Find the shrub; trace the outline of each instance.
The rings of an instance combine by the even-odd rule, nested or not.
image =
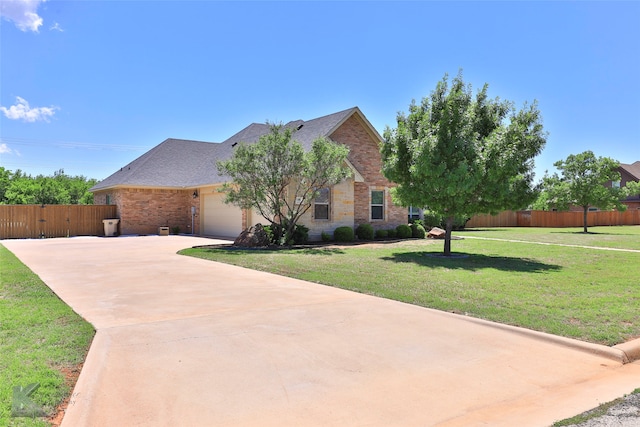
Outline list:
[[[360,239],[365,240],[373,240],[374,236],[374,231],[373,227],[369,224],[364,223],[366,224],[360,224],[357,228],[355,232],[356,236]]]
[[[430,229],[434,227],[439,227],[446,230],[446,218],[442,215],[435,213],[431,211],[425,211],[424,214],[423,226],[427,229]],[[466,223],[469,219],[467,215],[457,215],[454,217],[453,230],[464,230]]]
[[[454,217],[453,230],[464,230],[466,226],[467,221],[471,218],[465,215],[457,215]],[[446,226],[446,223],[443,225]]]
[[[321,231],[321,239],[323,242],[327,242],[331,241],[331,235],[323,231],[322,233]]]
[[[274,240],[274,234],[271,225],[263,225],[263,230],[266,232],[269,239],[269,241],[271,244],[275,244],[276,243]]]
[[[410,226],[406,224],[401,224],[396,227],[397,235],[400,238],[408,238],[412,237],[412,231]]]
[[[388,237],[388,230],[380,229],[378,230],[376,230],[375,234],[376,238],[384,238]]]
[[[180,233],[180,227],[178,226],[174,226],[176,227],[172,227],[171,230],[172,234],[176,235]]]
[[[388,235],[388,237],[393,238],[397,237],[397,230],[394,228],[386,230]]]
[[[293,243],[296,244],[303,244],[307,242],[308,240],[308,234],[309,228],[301,224],[296,224],[293,235]]]
[[[424,227],[420,224],[416,222],[415,222],[411,225],[412,237],[417,238],[421,238],[421,239],[425,238],[426,234],[426,231]]]
[[[424,220],[420,219],[412,219],[409,221],[410,225],[414,225],[415,224],[420,225],[424,227],[425,225]]]
[[[424,215],[423,224],[424,227],[430,229],[434,227],[440,227],[442,222],[442,216],[431,211],[424,211]]]
[[[293,234],[292,238],[285,242],[283,237],[281,237],[282,242],[277,242],[275,236],[275,231],[282,226],[276,223],[271,224],[263,227],[269,237],[270,243],[277,245],[284,245],[303,244],[308,241],[308,233],[309,229],[305,226],[301,224],[296,224]]]
[[[341,226],[343,227],[339,227],[334,230],[334,240],[338,242],[350,242],[354,240],[354,232],[353,228],[346,226]]]

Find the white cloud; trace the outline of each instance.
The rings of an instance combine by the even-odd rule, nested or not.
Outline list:
[[[12,153],[12,151],[5,143],[1,143],[0,146],[0,154],[8,154]]]
[[[48,122],[49,118],[53,116],[58,108],[54,106],[50,107],[41,107],[31,108],[26,100],[20,97],[16,97],[16,104],[9,107],[0,106],[0,110],[8,119],[15,120],[21,120],[27,122],[45,121]]]
[[[50,30],[55,30],[60,32],[64,32],[64,30],[57,21],[50,27]]]
[[[43,19],[37,14],[37,10],[40,4],[47,0],[2,0],[0,3],[0,16],[9,21],[13,21],[18,28],[24,32],[29,31],[38,32],[39,27],[43,24]]]

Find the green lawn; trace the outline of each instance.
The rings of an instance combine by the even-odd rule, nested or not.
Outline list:
[[[0,244],[0,426],[47,426],[46,418],[12,417],[13,387],[39,383],[39,388],[29,397],[39,408],[43,408],[47,415],[51,415],[59,403],[72,392],[69,385],[65,384],[64,377],[60,370],[76,367],[83,362],[94,334],[93,327],[74,312],[65,304],[32,272],[9,251]]]
[[[474,239],[452,241],[452,250],[469,256],[465,258],[444,259],[433,255],[442,253],[443,241],[417,240],[381,244],[377,247],[315,248],[284,250],[260,250],[246,251],[215,249],[185,249],[182,254],[233,264],[451,312],[467,314],[471,316],[607,345],[614,345],[640,336],[640,290],[638,275],[640,253],[635,253]],[[512,230],[455,233],[462,236],[498,233],[500,238],[522,239],[528,232],[530,240],[542,241],[555,238],[557,230],[537,229],[533,232]],[[609,246],[627,247],[633,244],[627,236],[638,236],[639,227],[611,227]],[[566,234],[572,239],[571,244],[590,244],[592,235]]]
[[[478,228],[454,233],[461,236],[473,236],[491,238],[518,240],[575,245],[580,245],[640,250],[640,226],[603,226],[598,227],[589,227],[588,234],[584,234],[581,228],[548,228],[526,227],[491,228]]]

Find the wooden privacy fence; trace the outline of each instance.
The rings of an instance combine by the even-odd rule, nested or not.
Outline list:
[[[37,238],[66,237],[86,235],[95,236],[104,236],[104,230],[103,219],[115,218],[116,212],[116,205],[0,205],[0,239],[21,238]]]
[[[575,227],[583,227],[583,211],[577,211],[556,212],[548,211],[506,211],[496,215],[476,215],[469,220],[466,225],[467,228],[486,227],[548,227],[552,228]],[[615,211],[597,211],[589,212],[587,216],[588,226],[638,225],[640,225],[640,210],[636,209],[629,209],[623,212]]]

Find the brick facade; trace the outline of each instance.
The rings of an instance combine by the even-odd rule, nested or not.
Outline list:
[[[363,223],[369,223],[376,229],[382,229],[393,228],[400,224],[406,224],[408,220],[407,208],[394,205],[391,199],[390,189],[395,186],[382,175],[382,161],[379,149],[377,136],[373,134],[367,125],[359,115],[353,114],[330,136],[332,140],[346,145],[350,147],[349,160],[362,175],[365,182],[356,182],[354,186],[354,228]],[[381,190],[385,191],[384,220],[371,220],[371,190]]]
[[[632,195],[622,202],[627,205],[628,209],[640,209],[640,194],[635,194],[637,195]],[[639,181],[635,177],[625,170],[619,167],[619,171],[621,175],[621,181],[620,185],[624,187],[627,183],[632,182]]]
[[[364,182],[355,182],[354,178],[348,179],[332,188],[330,194],[330,220],[316,220],[313,216],[313,206],[299,221],[309,228],[309,237],[314,240],[319,240],[322,232],[331,234],[338,226],[350,226],[355,228],[361,223],[369,223],[376,229],[388,229],[407,222],[407,209],[393,204],[390,190],[394,185],[381,175],[382,163],[379,147],[379,137],[360,112],[351,114],[330,136],[333,141],[347,145],[350,149],[349,160],[362,176]],[[120,234],[158,234],[158,227],[165,226],[170,228],[179,227],[181,233],[190,233],[199,234],[204,228],[203,193],[213,187],[203,187],[196,189],[140,188],[115,188],[97,191],[94,195],[94,204],[115,204],[118,208],[117,213],[120,220]],[[384,220],[371,220],[371,194],[373,190],[384,191]],[[243,227],[248,227],[258,222],[267,222],[254,212],[242,212]],[[194,229],[192,232],[192,207],[195,207]]]
[[[196,206],[196,217],[194,221],[194,234],[199,234],[199,222],[198,218],[200,206],[198,198],[193,198],[193,190],[120,188],[94,193],[94,204],[107,204],[107,196],[110,204],[118,205],[117,215],[120,220],[119,227],[119,233],[124,235],[131,234],[158,234],[158,228],[165,225],[171,229],[178,226],[181,233],[191,234],[191,225],[192,221],[191,206]]]

